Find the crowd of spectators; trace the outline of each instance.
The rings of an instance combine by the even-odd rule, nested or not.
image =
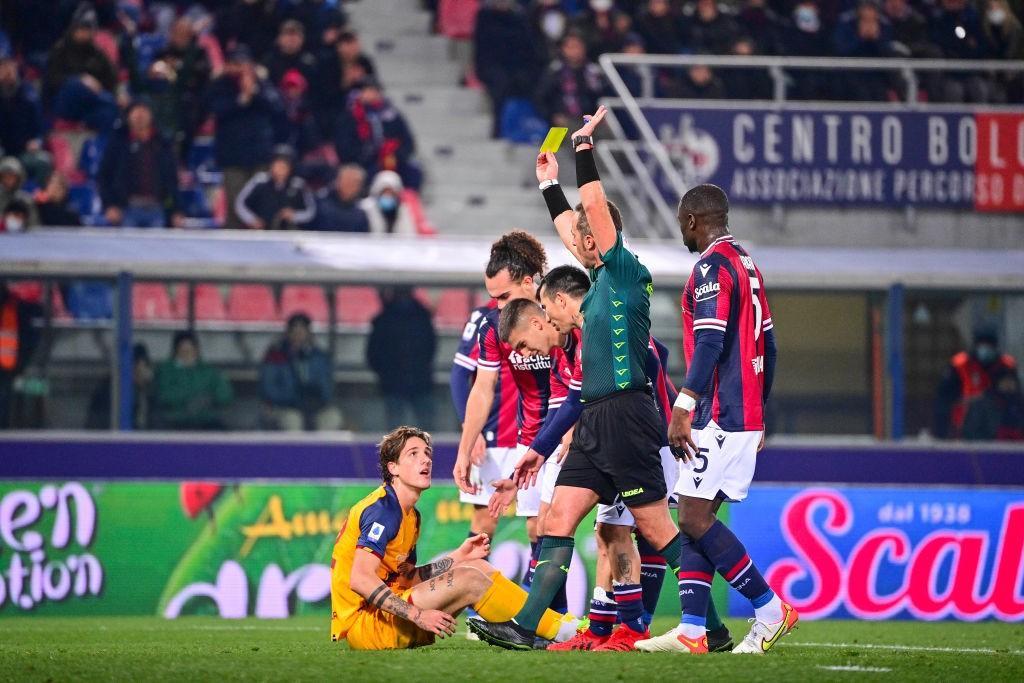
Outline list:
[[[502,134],[502,115],[511,100],[532,102],[537,114],[555,126],[593,110],[596,99],[610,93],[595,62],[602,53],[830,57],[1024,60],[1022,2],[1011,0],[481,0],[473,29],[474,75],[487,91],[495,108],[495,136]],[[766,70],[697,67],[685,69],[658,68],[650,78],[651,93],[657,96],[691,98],[771,99],[773,83]],[[906,97],[902,81],[884,72],[857,72],[852,76],[830,72],[789,70],[787,74],[787,96],[792,99],[875,101],[897,100]],[[937,102],[1001,103],[1024,101],[1024,81],[1020,74],[946,73],[921,76],[919,97]],[[640,95],[643,81],[638,72],[623,68],[623,77],[632,93]]]
[[[51,0],[4,0],[0,12],[0,231],[20,231],[40,225],[76,225],[212,227],[390,232],[407,226],[395,217],[398,203],[417,205],[422,175],[411,130],[377,78],[377,71],[346,15],[344,0]],[[393,191],[395,173],[401,198],[391,210],[366,192],[379,181]],[[430,231],[417,206],[413,233]],[[366,199],[381,210],[368,213]]]

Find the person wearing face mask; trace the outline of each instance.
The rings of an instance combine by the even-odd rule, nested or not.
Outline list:
[[[1000,352],[997,332],[992,327],[979,327],[974,331],[972,348],[954,355],[940,382],[935,403],[933,434],[939,438],[959,439],[971,436],[965,432],[965,419],[973,404],[983,398],[992,387],[999,386],[1003,378],[1010,377],[1018,381],[1016,360],[1011,356]],[[971,424],[977,424],[978,420],[975,416]]]
[[[402,202],[403,183],[400,176],[392,171],[381,171],[374,178],[371,184],[369,196],[362,200],[359,205],[365,213],[369,223],[370,233],[377,235],[384,234],[416,235],[415,220],[409,207]]]
[[[16,157],[5,157],[0,162],[0,214],[5,213],[8,205],[16,201],[24,205],[27,211],[27,216],[24,223],[25,227],[30,227],[38,224],[38,213],[30,195],[23,188],[25,177],[24,167]]]
[[[827,56],[832,52],[828,33],[825,28],[819,4],[816,0],[799,0],[793,9],[790,19],[784,27],[782,40],[785,55],[803,57]],[[803,100],[830,99],[829,75],[821,71],[807,71],[791,70],[787,73],[792,76],[791,98]]]
[[[566,32],[569,22],[568,16],[561,4],[560,0],[537,0],[531,12],[531,22],[534,30],[539,40],[548,46],[549,51],[553,52]]]
[[[26,231],[29,227],[29,205],[20,199],[16,199],[8,203],[0,217],[0,232],[17,233]]]
[[[159,429],[182,430],[222,430],[226,428],[221,412],[234,401],[232,386],[219,370],[201,360],[197,338],[193,332],[184,330],[174,334],[171,356],[156,368],[154,384],[153,425]]]

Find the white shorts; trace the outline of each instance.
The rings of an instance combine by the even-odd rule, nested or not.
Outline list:
[[[633,515],[619,499],[612,505],[598,504],[596,523],[635,527],[635,521]],[[676,505],[676,497],[672,490],[676,487],[676,481],[679,475],[678,462],[667,445],[660,450],[661,461],[666,482],[666,488],[669,492],[669,506],[674,509]]]
[[[471,465],[470,482],[477,484],[481,490],[475,494],[468,494],[460,491],[459,499],[460,503],[468,503],[480,506],[487,506],[494,491],[490,485],[492,481],[503,479],[508,477],[519,457],[517,448],[497,447],[486,449],[483,463],[479,466]]]
[[[560,445],[546,460],[540,474],[540,490],[541,488],[540,501],[543,503],[550,504],[552,500],[555,485],[559,472],[561,471],[562,463],[558,461],[562,449]]]
[[[539,477],[538,484],[524,490],[520,489],[517,493],[516,504],[516,516],[521,517],[536,517],[539,513],[541,498],[541,492],[540,477],[543,477],[544,471],[542,467]],[[520,444],[516,450],[516,455],[514,459],[510,464],[508,474],[511,474],[512,469],[516,463],[530,448],[526,445]]]
[[[681,496],[712,500],[721,493],[728,502],[738,502],[745,499],[755,471],[757,451],[763,432],[757,431],[725,432],[713,420],[703,429],[691,431],[693,439],[698,448],[697,459],[688,463],[679,460],[679,477],[674,491]]]

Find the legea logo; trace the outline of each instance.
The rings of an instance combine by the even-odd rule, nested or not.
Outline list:
[[[0,612],[7,604],[27,612],[43,602],[62,602],[68,599],[99,595],[103,587],[104,573],[100,561],[90,553],[80,551],[92,546],[96,529],[96,507],[90,493],[80,483],[70,482],[61,486],[45,485],[39,491],[13,490],[0,499],[0,552],[9,551],[6,571],[0,572]],[[48,533],[41,528],[52,511],[53,523]],[[60,559],[50,558],[49,553],[54,550],[62,551]]]

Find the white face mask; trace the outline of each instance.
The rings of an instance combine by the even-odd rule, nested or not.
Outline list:
[[[8,232],[19,232],[23,231],[25,226],[22,218],[14,215],[9,215],[4,222],[5,227]]]
[[[795,14],[795,22],[798,28],[802,31],[810,33],[817,32],[820,27],[820,23],[817,11],[813,7],[805,6],[801,6],[796,9]]]
[[[591,9],[596,12],[605,12],[610,10],[613,6],[613,0],[590,0],[589,4]]]
[[[561,38],[565,28],[566,20],[565,16],[561,12],[554,11],[552,12],[547,12],[542,19],[542,29],[547,38],[552,41],[556,41]]]
[[[989,9],[986,16],[990,24],[997,26],[1001,26],[1004,22],[1006,18],[1006,11],[1000,7]]]

